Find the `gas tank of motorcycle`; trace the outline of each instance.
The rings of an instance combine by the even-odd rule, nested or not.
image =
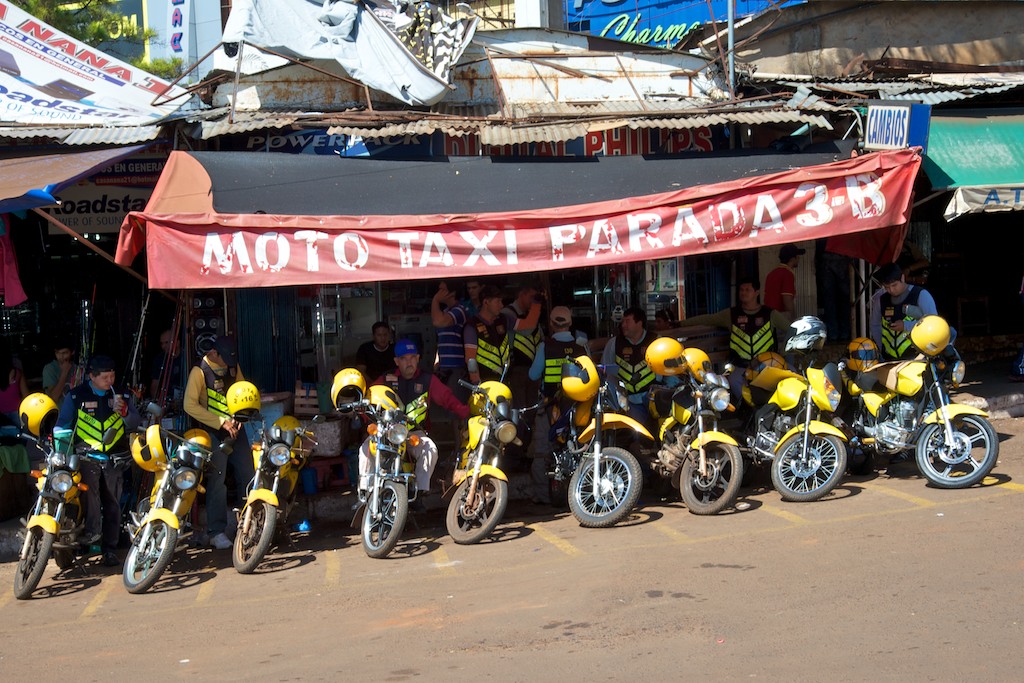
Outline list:
[[[801,397],[808,385],[806,380],[802,377],[794,373],[790,373],[792,376],[782,379],[776,387],[775,391],[768,402],[780,407],[784,411],[788,411],[796,409],[799,403]]]
[[[927,362],[913,360],[898,362],[886,363],[872,369],[879,383],[887,389],[905,396],[914,396],[924,387],[924,374],[928,366]]]

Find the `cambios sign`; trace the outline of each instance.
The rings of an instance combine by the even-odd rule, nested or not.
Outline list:
[[[869,151],[899,149],[915,146],[921,147],[926,152],[930,118],[930,106],[925,104],[895,103],[869,103],[864,134],[864,148]]]
[[[94,48],[68,36],[11,4],[0,0],[0,123],[142,125],[155,122],[176,110],[185,100],[185,91]],[[157,106],[150,104],[156,97],[165,94],[164,103]]]

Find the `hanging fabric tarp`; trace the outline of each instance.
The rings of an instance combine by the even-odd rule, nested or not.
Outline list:
[[[130,213],[122,225],[116,261],[127,266],[145,246],[151,288],[251,287],[431,278],[572,268],[752,248],[902,225],[908,220],[913,184],[921,159],[916,150],[898,150],[764,174],[767,157],[730,157],[646,160],[641,157],[617,157],[561,162],[499,162],[479,157],[419,162],[318,158],[249,153],[172,153],[145,211]]]

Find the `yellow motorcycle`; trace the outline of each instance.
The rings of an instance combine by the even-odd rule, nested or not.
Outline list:
[[[651,468],[658,474],[669,479],[679,491],[690,513],[701,515],[716,514],[734,503],[738,495],[744,471],[743,460],[737,440],[717,428],[722,413],[734,410],[730,402],[729,383],[725,376],[714,373],[708,354],[695,347],[684,348],[678,340],[662,337],[649,344],[645,358],[652,370],[658,375],[679,377],[682,381],[677,387],[657,387],[650,392],[649,411],[659,422],[659,450]]]
[[[613,439],[614,430],[627,429],[653,442],[654,438],[644,426],[624,413],[628,410],[628,398],[618,378],[604,366],[598,366],[586,355],[566,361],[562,368],[561,391],[573,402],[567,411],[556,420],[552,428],[553,470],[549,475],[556,483],[569,479],[568,500],[571,511],[581,526],[595,528],[609,527],[626,518],[638,502],[643,484],[642,470],[635,456],[624,448],[605,444]]]
[[[745,452],[755,463],[771,461],[771,481],[784,500],[800,502],[815,501],[825,496],[836,487],[847,469],[846,433],[819,417],[835,413],[841,399],[842,380],[837,364],[828,362],[822,369],[814,367],[816,353],[823,347],[826,336],[824,323],[812,316],[805,316],[792,323],[793,334],[786,344],[786,351],[799,355],[807,364],[802,374],[789,370],[782,361],[776,364],[767,361],[754,370],[754,375],[744,390],[744,400],[755,409],[746,432],[747,446]]]
[[[169,565],[179,542],[188,538],[193,532],[187,518],[198,493],[204,490],[201,484],[205,468],[212,454],[212,442],[208,433],[200,429],[189,430],[182,436],[162,429],[157,423],[148,427],[143,438],[137,434],[133,436],[131,447],[133,459],[140,468],[154,474],[154,483],[149,497],[140,501],[136,510],[131,513],[128,525],[132,541],[123,569],[123,583],[129,592],[135,594],[145,592],[157,582]]]
[[[871,469],[875,454],[891,456],[914,450],[919,471],[936,487],[948,489],[966,488],[979,483],[991,472],[998,459],[999,440],[983,410],[949,401],[949,389],[960,385],[965,375],[965,366],[950,342],[951,330],[940,316],[926,316],[911,329],[911,341],[922,354],[917,359],[876,364],[877,348],[869,338],[856,339],[849,345],[850,355],[844,365],[849,379],[847,385],[853,400],[847,423],[853,435],[852,443],[863,453],[858,472],[863,473]]]
[[[460,457],[451,482],[455,488],[448,506],[446,517],[446,528],[457,544],[471,544],[480,541],[491,533],[504,515],[508,502],[508,478],[498,465],[507,444],[521,443],[518,436],[518,411],[513,409],[511,390],[499,381],[487,381],[477,386],[460,379],[460,383],[472,392],[469,402],[470,414],[466,435],[460,449]]]
[[[361,414],[369,420],[367,427],[369,454],[373,461],[367,491],[360,493],[360,505],[352,524],[360,526],[363,549],[369,557],[382,558],[390,554],[399,541],[408,517],[408,504],[417,494],[413,464],[407,457],[407,445],[419,445],[419,436],[410,433],[411,423],[402,401],[391,388],[383,385],[366,386],[366,380],[358,370],[347,368],[335,375],[331,393],[336,409],[343,414]]]
[[[58,415],[58,408],[50,397],[42,393],[35,393],[26,397],[20,404],[19,411],[23,431],[31,435],[33,440],[46,455],[43,470],[32,470],[31,475],[37,479],[38,495],[25,524],[25,536],[14,578],[14,595],[19,599],[28,599],[39,583],[52,553],[59,570],[65,570],[74,564],[78,537],[83,527],[83,514],[79,494],[86,487],[81,482],[80,463],[85,454],[81,449],[71,449],[70,433],[58,442],[52,434]]]
[[[287,529],[287,519],[297,500],[299,472],[306,463],[310,450],[303,447],[303,439],[315,443],[309,431],[303,429],[299,420],[292,416],[283,416],[268,427],[264,426],[259,429],[259,437],[252,446],[255,474],[248,488],[247,499],[242,509],[233,547],[233,565],[239,573],[248,574],[253,572],[268,552],[276,531]]]

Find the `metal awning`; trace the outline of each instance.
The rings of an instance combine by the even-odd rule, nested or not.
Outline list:
[[[1024,110],[1012,110],[1008,113],[985,110],[973,112],[958,111],[956,116],[935,116],[931,119],[927,153],[923,161],[923,169],[935,190],[954,190],[954,195],[945,212],[946,219],[950,220],[967,213],[1024,209]]]

